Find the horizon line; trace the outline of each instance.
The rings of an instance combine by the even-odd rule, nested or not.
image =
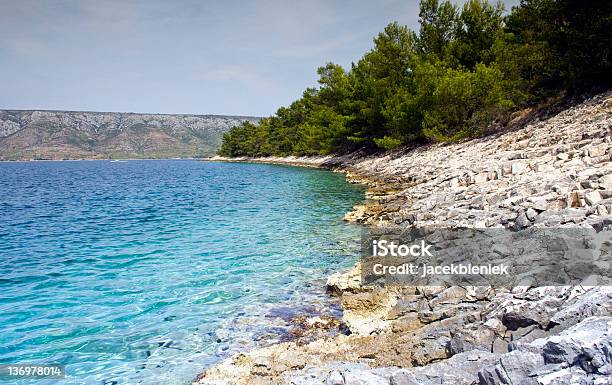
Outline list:
[[[30,109],[8,108],[0,108],[0,111],[27,112],[54,112],[77,113],[86,113],[109,114],[145,115],[175,116],[197,116],[201,117],[206,116],[228,117],[245,118],[256,118],[260,119],[265,116],[245,115],[212,114],[179,113],[161,113],[139,112],[111,111],[104,111],[82,110],[68,110],[46,109]]]

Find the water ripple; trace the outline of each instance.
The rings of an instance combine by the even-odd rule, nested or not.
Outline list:
[[[337,311],[322,294],[322,278],[337,268],[351,265],[357,255],[359,228],[342,223],[341,216],[362,197],[362,188],[344,183],[341,175],[320,171],[279,166],[211,163],[188,161],[132,161],[124,163],[101,161],[78,162],[0,163],[0,363],[35,362],[59,362],[67,364],[68,384],[186,384],[201,369],[237,350],[281,340],[286,335],[291,315],[301,312]]]

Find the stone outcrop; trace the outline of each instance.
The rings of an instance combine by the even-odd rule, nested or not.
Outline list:
[[[540,385],[573,384],[612,384],[612,285],[538,287],[519,286],[511,288],[436,286],[369,287],[361,284],[361,267],[358,263],[351,271],[333,274],[327,281],[328,293],[339,297],[344,310],[342,321],[348,333],[304,343],[288,342],[237,355],[204,372],[195,383],[200,384],[407,385],[425,384]],[[519,129],[481,139],[366,157],[359,153],[341,157],[259,159],[255,161],[323,167],[346,172],[349,181],[368,184],[367,202],[356,207],[344,219],[372,226],[391,224],[403,226],[490,227],[521,229],[528,227],[600,227],[612,225],[612,93],[604,93],[546,119],[533,121]]]
[[[259,118],[207,115],[178,115],[96,112],[0,110],[0,160],[61,159],[149,158],[192,157],[203,157],[213,155],[220,145],[222,134],[234,126],[246,120],[256,122]]]

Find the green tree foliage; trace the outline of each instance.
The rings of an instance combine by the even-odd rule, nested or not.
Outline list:
[[[447,50],[451,42],[454,41],[458,27],[458,10],[454,5],[447,1],[440,3],[439,0],[423,0],[420,4],[419,23],[420,21],[419,43],[419,47],[422,54],[429,55],[436,55],[439,60],[444,60],[447,54]]]
[[[329,63],[318,69],[318,87],[306,89],[301,98],[289,106],[279,108],[275,115],[263,119],[256,125],[247,122],[225,133],[219,155],[230,156],[308,155],[344,153],[360,148],[391,149],[403,145],[428,141],[450,141],[481,135],[492,122],[505,118],[516,109],[562,91],[579,92],[594,86],[610,88],[612,72],[610,55],[612,22],[612,2],[597,0],[523,0],[506,15],[501,3],[491,3],[486,0],[468,0],[461,8],[446,0],[421,0],[419,14],[420,30],[416,33],[397,23],[391,23],[373,39],[374,47],[347,70],[337,64]]]
[[[351,92],[350,99],[347,104],[350,115],[349,124],[350,133],[348,139],[355,146],[368,147],[375,146],[374,139],[378,137],[392,136],[399,140],[401,135],[394,130],[394,126],[389,122],[385,112],[387,101],[402,90],[410,88],[411,84],[410,73],[411,61],[416,51],[416,35],[405,27],[395,23],[390,23],[374,40],[374,48],[353,66],[349,74]]]
[[[416,75],[421,83],[428,86],[421,89],[428,105],[423,118],[423,132],[426,137],[435,141],[451,141],[480,134],[489,123],[500,116],[515,105],[513,101],[509,99],[502,72],[496,67],[478,63],[474,71],[446,67],[439,63],[426,63],[418,68]]]
[[[542,73],[536,87],[548,89],[567,89],[571,91],[580,91],[595,84],[608,88],[612,83],[611,58],[612,40],[612,3],[608,0],[522,0],[519,7],[514,8],[507,21],[508,29],[517,36],[521,43],[536,46],[547,59],[541,66]]]
[[[453,57],[448,59],[452,62],[470,69],[474,69],[478,63],[490,64],[494,60],[494,56],[491,49],[494,43],[500,36],[503,32],[504,25],[503,20],[503,6],[500,2],[495,6],[490,4],[485,0],[468,0],[464,5],[458,17],[458,22],[454,24],[456,27],[455,38],[451,43],[451,51]]]

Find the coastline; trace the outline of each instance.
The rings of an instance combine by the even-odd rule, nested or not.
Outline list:
[[[597,380],[612,372],[612,366],[592,365],[585,372],[584,365],[567,357],[552,357],[545,347],[553,343],[566,350],[588,348],[605,362],[612,362],[611,353],[593,347],[594,341],[612,342],[612,287],[609,282],[585,287],[516,287],[511,290],[480,287],[396,287],[384,288],[361,286],[359,262],[351,271],[332,274],[327,283],[328,292],[340,298],[344,310],[343,323],[350,333],[303,344],[287,342],[231,357],[199,375],[193,384],[408,384],[430,382],[449,384],[499,384],[507,377],[544,384],[581,379]],[[606,92],[546,119],[534,121],[515,131],[449,145],[437,145],[370,156],[355,154],[339,157],[210,158],[206,161],[250,162],[321,168],[345,173],[348,182],[367,184],[366,202],[345,215],[345,220],[371,226],[385,225],[508,228],[519,230],[530,227],[583,227],[612,222],[612,92]],[[579,341],[568,341],[575,333],[584,333]],[[542,368],[557,359],[559,366]]]
[[[155,160],[194,160],[198,161],[202,160],[206,160],[208,158],[115,158],[111,159],[105,158],[82,158],[78,159],[26,159],[4,160],[0,159],[0,163],[7,163],[30,162],[66,162],[89,161],[107,161],[111,162],[124,161],[137,161],[142,160],[146,161]]]
[[[215,162],[246,163],[274,164],[283,165],[303,167],[314,168],[328,169],[324,164],[337,158],[330,156],[308,157],[298,157],[294,156],[282,157],[260,157],[256,158],[240,157],[233,158],[218,156],[203,159],[204,161]]]

